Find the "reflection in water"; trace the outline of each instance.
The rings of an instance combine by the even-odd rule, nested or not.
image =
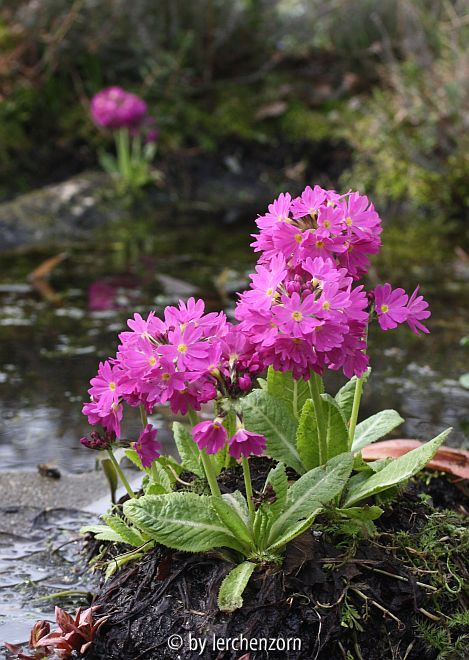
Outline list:
[[[35,469],[37,463],[56,461],[64,470],[81,471],[93,467],[94,455],[80,446],[77,439],[88,431],[86,420],[81,414],[81,401],[85,398],[89,379],[96,372],[97,361],[115,352],[117,334],[124,326],[126,319],[136,311],[142,314],[192,294],[203,296],[211,309],[224,307],[230,315],[234,305],[234,292],[241,289],[254,262],[249,236],[254,227],[251,220],[239,220],[237,224],[226,224],[218,217],[193,213],[188,216],[155,217],[141,221],[133,220],[101,230],[91,243],[68,247],[68,257],[50,273],[50,287],[60,295],[61,306],[53,305],[25,283],[27,274],[52,254],[34,252],[2,258],[0,280],[0,470]],[[431,302],[433,313],[430,337],[417,338],[405,329],[384,333],[371,330],[370,349],[374,371],[365,391],[364,413],[370,414],[384,407],[395,407],[407,421],[395,435],[428,439],[448,425],[456,427],[449,443],[460,447],[469,437],[469,392],[458,385],[458,376],[469,369],[467,362],[469,349],[459,345],[460,338],[468,332],[468,286],[451,280],[445,287],[441,274],[435,271],[428,276],[413,273],[402,277],[399,283],[411,290],[420,279]],[[342,383],[336,374],[329,374],[331,392]],[[127,437],[134,437],[138,423],[136,419],[126,431]],[[165,415],[157,418],[158,425],[168,429]],[[170,441],[167,429],[162,438]]]

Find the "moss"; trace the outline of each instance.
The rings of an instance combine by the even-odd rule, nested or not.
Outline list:
[[[295,100],[289,103],[288,108],[284,115],[280,118],[279,125],[282,134],[289,140],[293,142],[299,142],[306,141],[317,142],[336,137],[334,125],[330,118],[329,113],[317,110],[313,110],[308,107],[300,100]]]

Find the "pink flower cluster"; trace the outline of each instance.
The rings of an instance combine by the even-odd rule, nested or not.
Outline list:
[[[253,378],[272,365],[276,370],[292,372],[295,378],[309,379],[312,371],[322,374],[325,369],[342,370],[347,377],[362,376],[368,365],[367,328],[374,311],[382,329],[387,330],[406,322],[416,334],[429,332],[421,321],[429,318],[428,304],[416,289],[410,297],[401,289],[385,284],[368,293],[359,281],[369,267],[369,255],[377,253],[380,246],[381,220],[367,197],[354,192],[343,195],[314,186],[293,200],[289,194],[281,194],[256,221],[260,230],[253,245],[260,255],[249,289],[240,295],[236,310],[237,324],[229,323],[223,313],[205,313],[204,301],[193,299],[165,308],[163,320],[151,312],[145,320],[138,314],[128,321],[129,330],[119,334],[120,344],[115,357],[100,364],[97,376],[91,380],[91,401],[82,408],[91,425],[101,424],[106,430],[119,436],[123,405],[142,406],[150,413],[156,405],[168,404],[173,412],[187,414],[189,408],[200,410],[202,404],[213,400],[235,399],[252,388]],[[263,442],[240,430],[229,441],[223,425],[216,421],[197,424],[194,436],[197,443],[209,453],[215,453],[228,442],[231,454],[236,457],[259,451]],[[158,455],[157,433],[147,426],[135,446],[145,465]],[[81,442],[97,448],[109,438],[97,436]]]
[[[370,264],[368,256],[379,252],[381,242],[380,237],[382,231],[380,217],[366,196],[353,192],[341,196],[333,190],[326,190],[316,185],[313,189],[308,186],[299,197],[293,199],[289,193],[281,194],[268,208],[268,212],[255,221],[260,231],[252,245],[255,251],[262,253],[261,262],[268,262],[279,254],[283,255],[289,267],[296,267],[309,258],[320,257],[324,259],[332,258],[337,265],[343,267],[352,278],[357,279],[368,270]]]
[[[356,283],[369,267],[369,255],[377,253],[380,247],[381,220],[367,197],[354,192],[341,196],[335,192],[315,186],[306,188],[300,196],[293,200],[289,194],[281,194],[268,208],[268,212],[256,220],[260,230],[252,246],[261,253],[255,274],[251,275],[251,289],[241,295],[235,312],[241,328],[255,345],[262,363],[283,371],[292,371],[295,378],[309,378],[311,370],[321,374],[325,368],[341,369],[348,378],[362,375],[368,366],[368,357],[365,351],[369,311],[369,301],[363,285]],[[375,296],[380,302],[376,309],[381,328],[388,329],[406,321],[414,332],[428,331],[419,321],[428,317],[427,304],[416,290],[410,300],[401,288],[392,293],[390,284],[376,288]]]
[[[127,128],[132,136],[141,135],[145,142],[152,142],[157,140],[158,130],[155,125],[155,118],[148,116],[148,107],[145,101],[138,96],[117,86],[113,86],[103,89],[92,98],[90,108],[91,116],[95,124],[101,127],[112,129]]]
[[[185,303],[181,301],[177,307],[171,306],[165,309],[164,320],[158,319],[152,311],[145,320],[138,314],[128,321],[129,330],[119,335],[120,343],[116,357],[100,364],[97,376],[92,379],[89,391],[92,400],[84,405],[83,410],[91,425],[101,424],[106,430],[114,431],[119,437],[123,401],[132,406],[143,405],[148,412],[152,411],[155,405],[169,404],[173,412],[187,414],[189,407],[199,411],[202,404],[215,399],[219,393],[223,396],[235,396],[251,388],[253,379],[264,367],[255,354],[254,347],[240,327],[230,324],[223,313],[205,313],[204,301],[191,298]]]

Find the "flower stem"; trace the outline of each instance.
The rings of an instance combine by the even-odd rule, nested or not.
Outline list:
[[[248,458],[244,457],[242,459],[242,465],[245,485],[246,493],[246,497],[250,514],[251,520],[253,521],[255,513],[254,505],[252,499],[253,493],[250,470]]]
[[[308,382],[316,418],[318,431],[319,449],[319,456],[320,464],[322,465],[326,463],[328,459],[326,430],[324,424],[324,409],[323,402],[320,395],[320,390],[319,383],[322,379],[314,372]]]
[[[119,172],[122,179],[127,183],[129,182],[130,166],[129,137],[128,128],[121,128],[117,130],[115,137]]]
[[[118,463],[115,457],[111,448],[110,447],[107,451],[110,459],[126,490],[130,498],[137,498]]]
[[[190,407],[188,409],[188,415],[191,426],[193,427],[199,423],[199,417],[196,411]]]
[[[364,377],[363,376],[357,379],[355,389],[352,409],[349,426],[349,449],[351,449],[354,440],[355,432],[360,404],[363,390]]]
[[[141,421],[142,423],[143,429],[145,429],[148,423],[148,420],[146,411],[144,406],[140,404],[139,408]]]
[[[211,461],[209,456],[202,449],[200,452],[202,462],[207,479],[213,496],[217,497],[221,497],[221,492],[217,481],[215,472]]]

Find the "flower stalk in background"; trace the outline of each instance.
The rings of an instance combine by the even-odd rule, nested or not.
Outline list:
[[[93,97],[90,106],[90,112],[92,120],[98,127],[111,131],[115,142],[116,156],[106,153],[100,153],[100,162],[104,170],[117,179],[118,189],[122,192],[135,192],[149,183],[157,180],[161,174],[152,168],[152,163],[155,157],[158,134],[154,118],[148,115],[148,106],[143,99],[116,86],[101,90]]]

